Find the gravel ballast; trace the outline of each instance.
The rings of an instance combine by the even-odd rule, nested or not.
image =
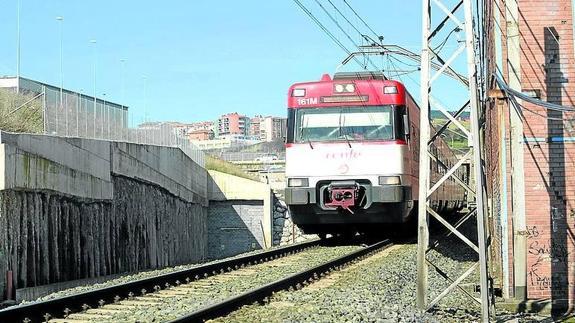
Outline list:
[[[149,270],[135,273],[123,274],[118,277],[99,283],[78,286],[55,292],[32,301],[25,301],[21,304],[26,304],[54,299],[62,297],[70,296],[103,288],[109,287],[126,283],[142,279],[146,279],[180,271],[187,270],[211,264],[224,262],[246,256],[264,253],[274,249],[278,249],[281,247],[279,246],[273,248],[256,250],[249,252],[236,255],[231,257],[199,263],[182,265],[153,270]]]
[[[391,322],[474,322],[479,320],[479,306],[459,291],[453,292],[440,302],[436,310],[426,313],[416,308],[416,287],[417,281],[416,258],[417,244],[395,246],[332,274],[304,288],[294,292],[284,291],[275,294],[266,304],[245,306],[227,316],[211,321],[215,322]],[[434,255],[428,255],[442,268],[452,274],[467,268],[472,264],[473,254],[471,248],[468,253],[459,243],[453,244],[448,242]],[[429,279],[429,300],[439,294],[440,288],[448,285],[443,278],[430,270]],[[537,319],[504,313],[499,313],[499,320],[518,318],[523,322],[537,321]],[[464,288],[472,290],[472,282],[477,282],[478,272],[474,272],[463,284]]]

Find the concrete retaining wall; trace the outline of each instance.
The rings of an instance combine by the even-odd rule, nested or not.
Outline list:
[[[17,289],[64,281],[174,265],[200,261],[207,257],[207,172],[176,148],[162,147],[72,138],[0,133],[0,273],[2,278],[7,270],[13,270]],[[4,289],[4,279],[0,279],[0,289]]]
[[[71,138],[62,138],[38,135],[19,135],[0,132],[0,190],[18,189],[41,190],[49,190],[79,197],[99,200],[104,199],[112,199],[113,195],[110,166],[111,162],[110,143],[102,141]]]
[[[272,247],[272,208],[273,204],[272,193],[269,185],[254,181],[214,171],[209,171],[208,188],[209,206],[208,219],[208,230],[209,258],[218,258],[230,256],[256,249]]]
[[[175,148],[76,138],[68,138],[39,135],[16,134],[0,132],[0,190],[17,189],[48,190],[74,196],[99,200],[104,199],[113,199],[114,189],[111,180],[112,174],[121,175],[160,186],[176,196],[190,202],[207,205],[207,171],[187,157],[181,150]]]

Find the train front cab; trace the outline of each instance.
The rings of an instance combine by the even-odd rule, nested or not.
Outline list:
[[[285,193],[286,202],[293,220],[305,233],[333,233],[351,231],[368,231],[372,229],[380,229],[380,225],[399,224],[407,222],[414,205],[411,185],[378,183],[382,180],[400,178],[404,176],[381,176],[379,181],[374,185],[369,179],[345,180],[320,180],[314,187],[287,187]]]

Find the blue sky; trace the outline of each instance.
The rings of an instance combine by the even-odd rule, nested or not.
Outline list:
[[[21,76],[59,85],[59,30],[57,16],[64,16],[64,87],[93,95],[93,48],[89,40],[97,39],[97,94],[115,102],[122,102],[121,59],[125,59],[125,103],[134,114],[143,116],[147,112],[149,119],[191,121],[217,118],[221,114],[235,111],[249,115],[285,115],[286,89],[295,82],[319,79],[323,73],[332,73],[346,55],[290,0],[208,1],[204,0],[126,1],[21,0]],[[347,0],[375,31],[385,36],[385,42],[398,44],[419,52],[421,37],[421,1],[389,0],[383,1]],[[2,0],[0,13],[0,75],[16,75],[16,0]],[[312,0],[302,0],[339,39],[351,48],[351,44]],[[341,0],[332,0],[365,34],[369,32]],[[360,43],[360,36],[339,17],[338,22]],[[420,91],[416,84],[404,76],[408,88],[413,92]],[[321,1],[335,17],[335,12],[327,1]],[[382,58],[374,57],[374,62],[381,66]],[[419,79],[418,73],[411,73],[412,79]],[[357,70],[357,64],[345,69]]]

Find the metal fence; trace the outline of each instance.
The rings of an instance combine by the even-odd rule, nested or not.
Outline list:
[[[180,148],[191,159],[203,167],[205,166],[205,154],[191,143],[188,138],[178,134],[177,129],[168,123],[152,122],[143,117],[139,117],[128,111],[127,107],[89,96],[64,90],[61,93],[59,88],[48,86],[42,86],[43,100],[43,124],[44,133],[61,136],[109,140]]]

